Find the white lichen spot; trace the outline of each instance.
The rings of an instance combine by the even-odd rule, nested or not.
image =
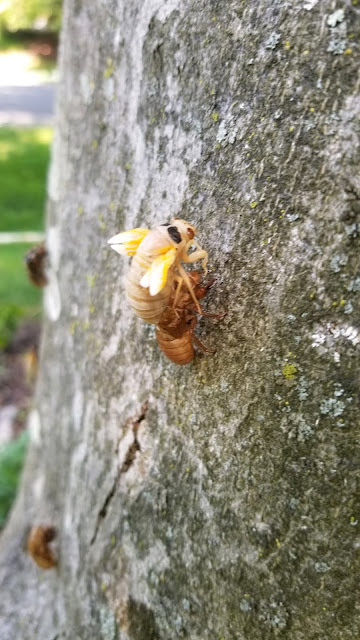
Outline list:
[[[299,381],[296,388],[298,392],[299,396],[299,400],[302,401],[306,400],[308,396],[308,389],[309,385],[305,378],[305,376],[300,376]]]
[[[311,426],[306,423],[306,422],[300,414],[296,419],[297,429],[297,440],[302,443],[309,439],[313,434],[314,432]]]
[[[286,214],[286,216],[289,221],[289,222],[293,222],[297,220],[299,217],[299,215],[295,213],[290,213]]]
[[[360,292],[360,276],[359,276],[354,279],[351,280],[348,287],[348,291],[355,292]]]
[[[41,424],[40,415],[37,409],[33,409],[30,413],[28,420],[28,428],[30,435],[31,441],[36,445],[40,445],[41,435]]]
[[[112,611],[107,607],[102,607],[100,610],[100,625],[101,633],[103,640],[115,640],[116,634],[116,623],[114,615]]]
[[[359,330],[356,328],[352,326],[345,326],[340,330],[340,334],[351,342],[353,346],[356,346],[360,341],[359,334]]]
[[[331,29],[331,39],[328,46],[327,51],[335,55],[339,55],[343,54],[347,47],[347,34],[346,23],[337,21]]]
[[[318,0],[306,0],[303,5],[303,8],[308,11],[312,10],[315,7],[318,2]]]
[[[337,400],[336,398],[330,398],[323,400],[320,406],[320,412],[324,415],[328,415],[332,417],[337,417],[343,414],[346,407],[345,403],[341,400]]]
[[[332,14],[328,16],[327,22],[328,26],[333,27],[334,27],[339,23],[340,23],[344,20],[345,16],[345,14],[344,9],[337,9],[337,10],[332,13]]]
[[[314,567],[316,572],[319,573],[325,573],[330,570],[331,567],[326,563],[324,562],[315,562]]]
[[[311,346],[314,348],[317,348],[326,343],[326,338],[327,338],[326,334],[320,331],[316,332],[317,333],[312,334],[312,339],[313,341]]]
[[[349,225],[344,224],[344,228],[346,233],[349,237],[353,238],[357,238],[360,234],[360,223],[353,223]]]
[[[348,262],[348,256],[347,256],[343,254],[341,254],[333,256],[330,262],[330,269],[335,273],[336,273],[340,272],[341,268],[347,264]]]
[[[312,347],[318,348],[321,353],[326,353],[327,351],[334,352],[336,341],[340,338],[344,338],[349,341],[354,347],[358,345],[360,341],[359,331],[357,328],[350,325],[335,326],[331,323],[328,323],[324,326],[320,326],[318,330],[312,334]]]
[[[300,502],[299,499],[292,497],[291,499],[290,497],[289,504],[290,508],[294,510],[297,508]]]
[[[279,33],[273,32],[272,32],[265,43],[265,47],[268,49],[275,49],[279,42],[280,42],[281,36]]]
[[[334,393],[335,397],[339,397],[343,395],[344,394],[344,390],[341,385],[340,383],[334,383]]]
[[[234,144],[236,140],[236,137],[238,129],[235,119],[234,115],[228,115],[227,118],[221,121],[217,134],[216,140],[222,147],[226,147],[228,143],[229,144]]]
[[[251,602],[247,599],[243,598],[240,602],[240,610],[244,612],[248,612],[251,611],[252,607]]]
[[[333,355],[335,363],[339,363],[340,361],[340,356],[339,352],[335,351]]]
[[[352,301],[347,301],[344,307],[344,313],[348,315],[352,313],[353,311],[353,306],[351,302]]]
[[[269,626],[278,630],[282,630],[286,628],[288,620],[289,614],[281,601],[279,602],[272,601],[268,605],[264,605],[262,610],[259,614],[259,619],[265,622]]]

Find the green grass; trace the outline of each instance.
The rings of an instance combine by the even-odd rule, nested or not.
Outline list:
[[[52,133],[51,129],[42,127],[16,129],[3,126],[0,131],[0,232],[43,230],[46,192],[46,177],[49,158],[49,145]],[[27,244],[0,245],[0,349],[7,344],[22,317],[35,315],[41,311],[41,292],[29,281],[24,263],[24,256],[31,246]]]
[[[9,442],[0,449],[0,529],[4,525],[9,511],[15,498],[24,461],[29,438],[28,433],[24,432],[16,440]]]
[[[1,127],[0,135],[0,232],[9,231],[37,231],[43,229],[46,191],[46,177],[49,158],[49,145],[53,131],[47,127],[19,128]]]
[[[30,310],[39,307],[41,299],[41,291],[37,288],[29,281],[25,267],[24,260],[24,255],[29,249],[31,245],[25,244],[12,244],[10,245],[0,245],[0,300],[2,304],[15,305]]]
[[[5,127],[0,129],[0,232],[43,230],[43,226],[46,191],[46,176],[49,158],[49,144],[51,137],[51,128],[37,128],[17,129]],[[9,341],[21,318],[33,316],[41,311],[41,291],[32,285],[28,278],[24,263],[24,255],[31,248],[29,244],[0,245],[0,349],[4,348]],[[4,524],[8,513],[15,497],[28,442],[28,434],[24,433],[18,438],[0,448],[0,529]]]

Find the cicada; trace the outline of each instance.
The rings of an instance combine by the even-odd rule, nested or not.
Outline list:
[[[194,342],[204,351],[210,353],[214,353],[214,351],[206,347],[193,333],[197,323],[197,312],[204,316],[218,318],[222,318],[224,314],[212,314],[203,312],[197,301],[204,298],[214,281],[204,285],[200,284],[202,275],[200,271],[195,271],[187,273],[192,285],[192,296],[189,290],[182,288],[178,294],[175,306],[174,307],[172,298],[176,296],[175,288],[170,299],[170,303],[168,307],[164,312],[156,328],[156,337],[159,346],[168,359],[177,364],[182,365],[190,364],[194,357]],[[197,302],[196,306],[193,301],[195,295]]]
[[[200,311],[200,306],[194,293],[189,274],[184,268],[182,263],[192,263],[201,260],[204,273],[207,273],[208,254],[200,246],[195,238],[197,231],[195,227],[184,220],[173,218],[170,222],[158,226],[151,230],[144,228],[138,228],[115,235],[108,241],[112,248],[120,254],[132,256],[132,263],[126,277],[126,294],[130,305],[136,314],[148,323],[157,324],[169,303],[170,296],[175,282],[176,288],[173,303],[175,307],[182,285],[186,286],[196,308]],[[189,254],[191,246],[196,249]]]
[[[30,554],[36,564],[43,569],[50,569],[57,566],[57,560],[54,552],[50,545],[50,544],[54,539],[56,535],[56,529],[52,526],[43,526],[39,525],[31,528],[28,536],[26,545],[28,553]]]
[[[34,285],[40,287],[44,287],[47,283],[47,277],[45,271],[46,262],[47,256],[47,251],[44,244],[40,244],[33,247],[26,253],[25,258],[25,262],[29,278]]]

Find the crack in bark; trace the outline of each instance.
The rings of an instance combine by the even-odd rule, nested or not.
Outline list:
[[[95,542],[101,522],[106,516],[108,509],[110,503],[115,494],[120,477],[122,474],[127,472],[133,464],[135,460],[137,452],[141,450],[140,444],[137,438],[137,435],[140,423],[145,419],[148,407],[148,401],[145,401],[141,408],[140,416],[134,420],[130,420],[134,436],[134,441],[130,446],[123,464],[120,470],[116,476],[112,487],[108,494],[98,515],[97,521],[94,533],[90,543],[91,545]]]

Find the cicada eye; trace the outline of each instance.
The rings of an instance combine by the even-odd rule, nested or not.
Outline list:
[[[195,235],[194,230],[192,228],[188,227],[187,230],[187,234],[189,237],[189,239],[193,239]]]

